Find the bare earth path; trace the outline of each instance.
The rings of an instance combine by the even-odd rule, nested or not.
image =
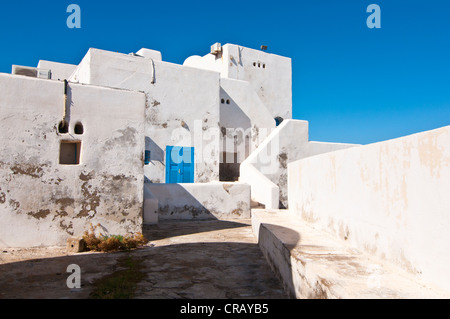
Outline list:
[[[268,266],[256,242],[249,220],[239,221],[189,221],[163,222],[156,226],[147,226],[143,233],[151,242],[145,247],[135,251],[109,254],[89,253],[67,255],[65,248],[29,249],[4,249],[0,251],[0,299],[84,299],[92,297],[94,291],[98,297],[99,291],[107,296],[109,287],[104,282],[118,281],[125,272],[136,282],[129,292],[133,298],[144,299],[287,299],[281,285]],[[72,264],[80,265],[82,289],[73,291],[67,288],[66,280],[70,276],[66,268]]]

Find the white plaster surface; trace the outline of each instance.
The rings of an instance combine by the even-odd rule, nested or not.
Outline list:
[[[195,182],[206,182],[219,180],[219,152],[220,148],[219,111],[219,73],[196,69],[150,59],[95,49],[90,49],[71,79],[73,81],[88,84],[133,90],[144,92],[147,97],[145,121],[145,131],[146,149],[152,152],[151,164],[145,167],[145,175],[148,180],[154,183],[165,183],[166,146],[195,146]]]
[[[339,237],[355,247],[392,262],[430,282],[450,291],[450,232],[450,170],[450,126],[397,139],[321,155],[303,159],[289,165],[289,207],[299,217]]]
[[[58,134],[58,126],[64,115],[64,82],[0,74],[0,126],[2,130],[0,137],[0,218],[0,247],[29,247],[63,245],[68,237],[81,235],[89,228],[89,224],[101,224],[104,228],[104,233],[125,234],[142,231],[144,123],[145,97],[143,93],[73,84],[69,84],[66,122],[70,125],[68,134]],[[81,141],[80,165],[59,165],[60,141]],[[84,125],[84,135],[74,134],[74,125],[79,122]]]
[[[292,119],[292,63],[290,58],[280,56],[259,50],[252,49],[232,44],[226,44],[222,46],[223,52],[218,55],[208,54],[204,57],[194,56],[185,60],[184,65],[219,72],[222,78],[234,79],[249,82],[263,103],[272,115],[272,118],[281,117],[284,119]]]
[[[275,117],[280,116],[285,119],[291,118],[292,100],[292,75],[290,59],[230,44],[223,46],[221,57],[210,54],[204,57],[190,57],[183,66],[160,61],[159,51],[144,49],[136,53],[143,56],[128,55],[95,49],[90,49],[70,80],[81,83],[142,91],[147,95],[146,121],[146,149],[151,151],[151,163],[145,167],[146,180],[153,183],[165,182],[166,146],[176,146],[195,147],[195,182],[203,183],[220,180],[220,161],[223,153],[238,154],[238,163],[243,162],[252,151],[262,143],[275,127]]]
[[[240,162],[244,161],[266,138],[276,127],[273,116],[249,82],[231,79],[221,78],[220,82],[221,88],[221,100],[223,99],[225,103],[221,103],[220,116],[220,122],[221,128],[228,129],[227,134],[223,137],[225,140],[225,146],[223,151],[230,152],[237,150],[240,156]],[[226,101],[230,101],[229,105]]]

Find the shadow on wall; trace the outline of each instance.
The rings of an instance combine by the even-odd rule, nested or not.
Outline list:
[[[222,127],[229,128],[237,128],[246,130],[252,127],[251,120],[243,111],[239,106],[235,100],[222,88],[220,90],[221,101],[220,106],[220,122]]]
[[[240,173],[239,169],[242,162],[248,157],[251,148],[252,128],[252,124],[250,119],[242,110],[239,106],[223,88],[220,88],[220,94],[221,98],[220,105],[220,121],[222,141],[221,144],[221,158],[219,168],[219,181],[238,181]]]
[[[216,220],[217,218],[213,213],[210,208],[205,207],[203,203],[201,203],[185,189],[185,188],[178,184],[152,184],[150,190],[154,196],[158,199],[159,209],[158,214],[160,220],[194,220],[198,219],[203,220]]]
[[[150,137],[146,136],[145,139],[145,153],[146,151],[145,160],[146,161],[145,166],[152,165],[150,166],[155,166],[155,162],[157,162],[165,166],[164,159],[165,161],[165,154],[164,150],[159,147]],[[161,182],[160,179],[153,179],[153,180],[146,176],[144,176],[144,182],[147,183],[157,183]],[[150,158],[147,158],[147,151],[149,151]]]
[[[164,163],[164,150],[161,149],[150,137],[146,136],[145,139],[145,150],[150,151],[151,156],[150,161],[157,161],[163,163]]]

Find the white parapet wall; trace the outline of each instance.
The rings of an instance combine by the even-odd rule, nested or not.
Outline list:
[[[307,158],[289,164],[289,209],[302,219],[312,223],[315,227],[332,233],[357,248],[394,263],[430,282],[450,291],[450,231],[450,126],[397,139]]]
[[[158,216],[159,220],[180,220],[199,219],[197,220],[212,219],[226,220],[229,219],[249,219],[251,214],[250,203],[250,185],[242,183],[228,183],[213,182],[209,183],[181,184],[146,184],[146,186],[158,201],[159,205]]]
[[[243,167],[243,169],[241,164],[241,173],[240,180],[247,182],[251,185],[252,189],[251,194],[252,200],[260,204],[262,204],[268,209],[278,209],[279,205],[280,193],[279,195],[280,190],[279,186],[274,183],[262,173],[254,166],[248,163]]]

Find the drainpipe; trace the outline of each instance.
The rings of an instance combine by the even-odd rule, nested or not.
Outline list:
[[[68,82],[65,78],[64,83],[64,107],[63,122],[61,123],[66,123],[67,111],[68,91]]]
[[[153,59],[151,59],[152,67],[152,77],[151,84],[155,84],[156,81],[155,76],[155,64]]]

